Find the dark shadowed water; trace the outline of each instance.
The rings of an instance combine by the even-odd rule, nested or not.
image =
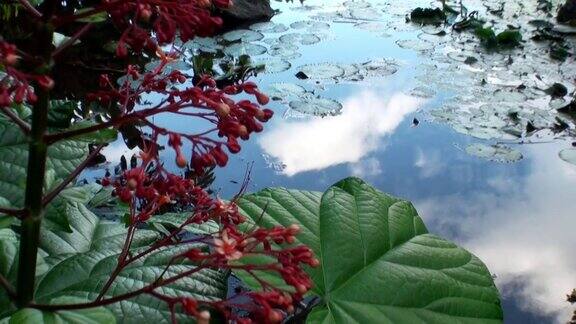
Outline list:
[[[264,60],[280,72],[262,74],[254,79],[265,89],[276,83],[288,83],[289,90],[277,94],[281,99],[270,104],[276,114],[263,133],[253,136],[227,168],[218,170],[214,186],[222,197],[230,197],[238,191],[245,170],[251,165],[252,173],[249,191],[275,186],[322,191],[341,178],[353,175],[361,177],[381,190],[412,201],[432,232],[454,240],[480,257],[489,267],[503,296],[506,323],[538,323],[567,322],[571,309],[564,296],[576,287],[576,235],[576,166],[559,159],[559,152],[570,147],[574,124],[561,134],[549,132],[547,126],[556,116],[550,97],[538,90],[538,83],[562,82],[569,90],[573,90],[574,62],[553,63],[543,58],[534,45],[526,44],[527,57],[521,51],[491,54],[482,52],[473,36],[435,36],[438,30],[406,24],[404,15],[418,5],[430,6],[428,1],[377,1],[367,2],[307,1],[305,7],[298,4],[272,3],[280,12],[272,21],[279,25],[260,25],[253,28],[262,32],[264,38],[253,34],[244,36],[248,43],[225,50],[233,54],[251,53],[254,60]],[[510,132],[507,117],[510,111],[532,116],[538,135],[528,137],[524,129]],[[534,1],[508,2],[503,18],[489,18],[514,23],[506,15],[516,11],[537,15]],[[155,120],[173,128],[187,130],[198,125],[177,117]],[[107,147],[107,155],[112,162],[127,152],[122,144]],[[470,66],[462,62],[469,56],[475,56],[481,62]],[[311,79],[299,80],[294,74],[304,69]],[[166,152],[168,164],[173,164],[173,153]],[[528,86],[526,90],[515,91],[520,82]],[[499,64],[510,57],[514,58],[514,64]],[[470,6],[485,9],[478,0]],[[507,114],[497,113],[503,107],[510,109]],[[479,109],[474,104],[490,105]],[[494,7],[499,1],[488,1]],[[539,142],[522,145],[518,142]],[[482,86],[479,80],[489,81]]]

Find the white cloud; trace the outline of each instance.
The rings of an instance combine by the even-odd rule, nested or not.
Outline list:
[[[526,311],[557,317],[558,323],[564,323],[568,320],[573,309],[564,296],[576,287],[576,260],[573,255],[576,245],[576,237],[573,232],[576,227],[576,181],[575,168],[560,160],[557,156],[558,146],[549,149],[536,151],[530,148],[528,156],[533,156],[527,177],[518,179],[512,185],[504,174],[501,179],[493,178],[486,180],[491,187],[506,191],[488,193],[482,192],[464,196],[458,195],[439,197],[416,203],[417,207],[428,221],[448,227],[457,227],[461,236],[457,238],[465,247],[480,257],[492,272],[498,276],[496,282],[502,293],[518,300]],[[511,285],[520,281],[521,285]]]
[[[367,158],[369,159],[362,160],[356,163],[350,165],[350,170],[352,175],[363,178],[371,177],[379,175],[382,173],[381,165],[379,160],[375,158]]]
[[[386,99],[374,91],[364,91],[344,101],[342,114],[334,117],[293,122],[286,121],[282,124],[277,125],[269,132],[264,134],[259,140],[259,144],[266,153],[283,162],[286,166],[283,172],[289,177],[304,171],[319,170],[342,163],[354,163],[359,161],[367,154],[381,147],[381,138],[393,132],[407,115],[417,110],[423,100],[402,94],[396,94]]]
[[[422,148],[418,147],[416,151],[417,156],[415,161],[414,166],[420,169],[420,176],[423,178],[430,178],[435,176],[442,172],[446,166],[446,164],[443,160],[440,151],[432,149],[426,150],[426,153]]]

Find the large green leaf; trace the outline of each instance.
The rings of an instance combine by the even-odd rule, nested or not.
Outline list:
[[[71,200],[68,204],[67,214],[73,231],[69,233],[64,231],[46,230],[41,233],[41,249],[50,255],[45,258],[51,269],[39,279],[35,298],[40,302],[46,303],[61,296],[73,296],[89,300],[93,300],[106,282],[115,267],[126,236],[126,229],[120,223],[104,221],[95,216],[83,203]],[[171,256],[176,254],[191,246],[183,246],[164,249],[135,262],[124,269],[106,294],[105,298],[121,295],[141,288],[155,281],[169,264]],[[214,270],[202,270],[192,276],[184,278],[170,285],[155,290],[173,296],[190,296],[202,300],[218,300],[225,297],[226,285],[225,273]],[[119,323],[165,322],[170,315],[167,305],[151,296],[144,295],[107,306],[115,315]],[[133,241],[133,254],[145,248],[159,237],[154,231],[139,230]],[[194,268],[191,264],[181,263],[172,265],[165,274],[166,278]]]
[[[411,203],[386,195],[356,178],[348,178],[334,185],[323,194],[314,192],[290,190],[281,188],[265,190],[242,198],[239,203],[243,213],[263,227],[268,227],[279,224],[286,226],[295,223],[302,227],[302,233],[297,237],[298,243],[307,244],[322,262],[319,268],[309,270],[315,286],[311,294],[322,297],[323,303],[310,314],[309,321],[315,323],[496,323],[502,322],[502,312],[498,293],[488,269],[477,257],[452,243],[429,233]],[[245,273],[239,272],[240,277],[253,286],[255,282]],[[269,281],[279,280],[266,273],[259,274]]]
[[[24,201],[28,155],[28,140],[18,127],[1,115],[0,120],[0,206],[5,207],[22,208]],[[116,139],[116,132],[112,130],[105,130],[101,132],[69,140],[60,141],[50,146],[48,150],[48,154],[45,187],[46,191],[60,184],[88,155],[88,143],[107,142]],[[68,225],[61,217],[53,220],[55,225],[65,230],[70,230]],[[19,112],[24,118],[28,113],[26,109]],[[73,125],[73,127],[81,127],[84,123],[80,125]],[[58,214],[48,214],[48,218]]]
[[[108,310],[103,307],[96,307],[98,308],[93,308],[70,311],[57,311],[53,312],[49,311],[42,311],[37,309],[25,308],[18,311],[9,318],[0,321],[0,324],[87,324],[91,323],[98,324],[102,323],[111,324],[117,323],[113,314]],[[74,303],[87,302],[84,300],[73,298],[63,298],[57,301],[59,302],[66,303]]]
[[[9,228],[0,229],[0,275],[4,276],[14,287],[15,285],[18,272],[18,261],[19,241],[17,233]],[[7,295],[0,287],[0,319],[15,310],[15,309]],[[42,256],[43,252],[37,256],[37,268],[36,272],[40,275],[44,273],[48,270],[48,267]]]

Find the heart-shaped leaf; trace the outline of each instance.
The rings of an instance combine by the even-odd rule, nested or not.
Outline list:
[[[300,224],[302,231],[298,236],[296,244],[307,244],[321,261],[321,267],[309,271],[315,285],[311,293],[322,298],[322,305],[315,308],[308,318],[309,322],[318,323],[496,323],[502,322],[502,312],[498,292],[489,271],[479,259],[467,251],[444,239],[429,233],[411,203],[382,193],[357,178],[349,178],[335,184],[324,193],[290,190],[281,188],[267,189],[255,194],[244,196],[239,202],[242,212],[260,226]],[[248,274],[239,271],[238,275],[250,285],[257,286]],[[275,282],[279,280],[268,273],[259,273],[262,279]]]

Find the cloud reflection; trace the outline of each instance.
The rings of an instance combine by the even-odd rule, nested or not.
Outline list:
[[[294,122],[288,122],[278,125],[260,138],[259,144],[266,153],[283,162],[286,166],[283,173],[290,176],[306,171],[319,170],[342,163],[354,163],[359,161],[367,154],[382,146],[381,138],[394,132],[407,115],[417,110],[424,100],[399,93],[387,98],[374,91],[364,91],[344,101],[342,114],[334,117]]]
[[[485,180],[495,190],[490,192],[475,192],[470,195],[454,195],[434,198],[416,203],[417,207],[428,220],[446,227],[457,227],[459,235],[456,239],[481,258],[492,272],[498,276],[496,282],[505,297],[517,299],[518,303],[525,311],[556,317],[559,324],[567,322],[574,308],[566,300],[566,295],[576,288],[576,260],[573,255],[576,245],[576,237],[573,232],[576,227],[576,200],[576,169],[556,157],[558,145],[545,149],[528,149],[531,160],[530,174],[525,178],[516,179],[511,181],[504,176]]]

